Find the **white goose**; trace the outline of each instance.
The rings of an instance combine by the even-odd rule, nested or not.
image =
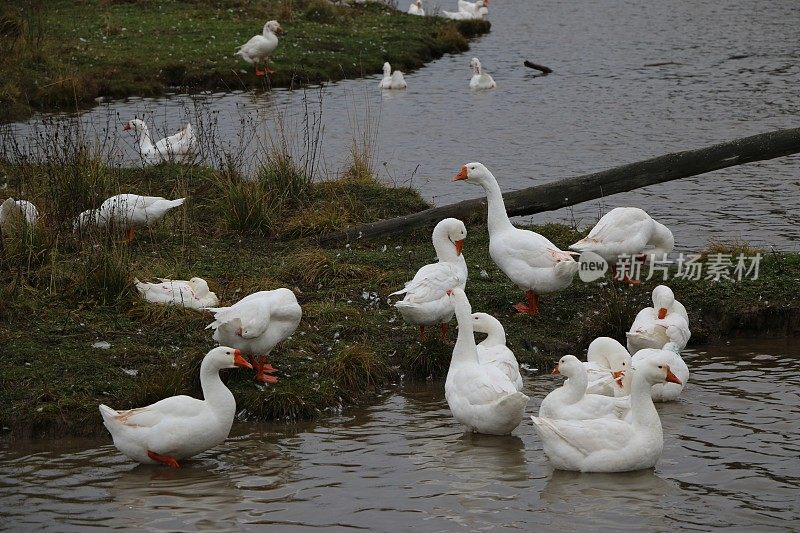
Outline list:
[[[620,472],[651,468],[658,462],[663,450],[663,433],[660,419],[652,400],[650,390],[654,384],[667,382],[679,384],[681,380],[673,374],[667,361],[654,357],[638,362],[634,367],[632,378],[629,421],[607,418],[588,420],[560,420],[543,417],[531,417],[544,446],[545,453],[555,469],[588,472]]]
[[[519,313],[527,313],[534,316],[538,313],[538,295],[558,291],[570,285],[579,265],[568,252],[562,251],[546,238],[534,232],[515,228],[509,220],[500,188],[495,178],[483,164],[475,162],[464,165],[453,181],[462,180],[481,185],[486,192],[488,208],[487,220],[490,240],[489,249],[491,258],[509,278],[525,292],[528,304],[519,303],[514,306]]]
[[[161,283],[145,283],[135,279],[134,284],[141,297],[150,302],[168,305],[173,305],[193,309],[200,309],[218,305],[219,301],[215,293],[210,291],[208,284],[203,278],[194,277],[187,281],[158,278]]]
[[[383,77],[379,84],[382,89],[398,90],[407,88],[407,84],[401,71],[397,70],[393,72],[391,70],[391,65],[386,61],[383,66]]]
[[[488,14],[488,2],[484,0],[477,0],[479,1],[474,3],[475,7],[468,10],[460,10],[455,12],[444,10],[442,10],[442,15],[446,18],[456,20],[483,20]]]
[[[38,211],[34,204],[25,200],[16,200],[11,196],[0,204],[0,227],[10,223],[16,218],[22,220],[27,224],[31,226],[35,225],[38,219]]]
[[[686,308],[675,299],[673,291],[665,285],[659,285],[652,292],[653,307],[644,308],[637,315],[630,329],[626,334],[628,350],[633,355],[642,349],[649,348],[661,349],[667,342],[675,342],[680,352],[685,348],[691,336]]]
[[[540,406],[539,416],[555,419],[583,420],[601,418],[623,418],[630,408],[629,398],[616,398],[609,396],[587,393],[588,375],[584,364],[573,355],[564,355],[551,373],[564,375],[568,378],[561,387],[551,392],[545,397]]]
[[[121,194],[110,197],[101,204],[99,208],[92,210],[87,210],[79,214],[74,224],[75,231],[83,229],[90,225],[105,227],[115,227],[128,230],[128,240],[133,241],[136,227],[151,227],[163,219],[170,210],[180,206],[184,203],[185,199],[168,200],[162,197],[155,197],[130,194]]]
[[[642,361],[649,359],[656,359],[666,361],[681,383],[660,383],[653,385],[651,392],[652,400],[658,402],[667,402],[677,400],[688,382],[690,375],[688,367],[680,355],[680,348],[675,342],[669,342],[659,349],[646,348],[639,351],[632,357],[632,367],[636,367]],[[623,372],[621,378],[615,382],[616,395],[620,397],[631,393],[631,378],[629,372]]]
[[[494,89],[497,85],[493,78],[488,74],[482,71],[482,67],[478,58],[472,58],[470,62],[470,67],[473,73],[473,75],[470,80],[470,88],[477,90]]]
[[[425,12],[422,4],[422,0],[414,0],[411,4],[408,9],[408,14],[416,15],[421,16],[425,16]]]
[[[153,164],[165,161],[172,161],[185,162],[191,160],[197,147],[197,139],[191,124],[187,123],[186,127],[171,136],[162,139],[154,144],[147,126],[141,119],[132,119],[123,125],[123,130],[133,130],[137,137],[140,157],[144,163]]]
[[[470,304],[463,290],[455,287],[450,292],[459,326],[458,334],[445,384],[445,396],[455,419],[474,432],[499,435],[510,434],[521,422],[529,397],[518,391],[514,383],[499,369],[493,365],[482,365],[479,361],[474,336],[472,312]]]
[[[135,461],[148,464],[164,464],[175,468],[179,467],[178,460],[186,459],[220,444],[227,438],[235,415],[236,403],[233,395],[220,379],[219,370],[226,368],[240,367],[253,368],[242,356],[239,351],[228,347],[217,347],[208,352],[201,363],[200,378],[204,401],[183,395],[166,398],[146,407],[118,411],[101,404],[99,408],[106,427],[113,437],[114,444],[120,452]]]
[[[473,328],[475,332],[487,334],[486,338],[477,345],[478,358],[481,365],[492,364],[503,372],[515,386],[518,391],[522,390],[523,382],[518,362],[512,351],[506,345],[506,338],[504,328],[498,319],[486,313],[473,313]]]
[[[673,250],[674,244],[674,238],[672,232],[665,226],[655,221],[642,209],[630,207],[621,207],[613,209],[602,217],[586,237],[571,245],[570,248],[579,252],[591,251],[599,255],[608,262],[612,269],[617,264],[619,257],[625,257],[629,260],[634,257],[644,254],[659,259]],[[627,283],[638,283],[637,281],[629,279],[626,272],[623,281]]]
[[[277,370],[268,363],[267,356],[278,343],[286,339],[295,331],[301,320],[302,310],[293,292],[285,287],[269,291],[262,291],[251,294],[229,307],[207,308],[214,316],[214,321],[205,328],[214,328],[213,339],[223,345],[228,345],[240,349],[244,355],[248,356],[256,371],[256,379],[265,383],[275,383],[278,379],[271,374]]]
[[[463,221],[448,217],[437,224],[432,233],[432,241],[439,262],[426,265],[419,269],[412,280],[406,283],[404,288],[389,295],[405,294],[404,298],[394,304],[407,323],[420,326],[420,339],[425,341],[425,327],[440,324],[442,340],[447,340],[447,327],[454,314],[452,302],[445,291],[457,287],[464,289],[467,281],[468,271],[462,251],[467,232]]]
[[[488,9],[490,0],[478,0],[475,2],[470,2],[466,0],[458,0],[458,8],[460,12],[464,12],[476,14],[479,14],[481,9]]]
[[[259,64],[267,62],[278,45],[278,34],[283,34],[284,32],[277,20],[270,20],[264,26],[261,35],[255,35],[243,45],[240,46],[234,54],[243,58],[246,62],[255,66],[255,76],[261,76],[276,72],[265,65],[263,71],[259,69]]]
[[[615,339],[608,337],[598,337],[590,343],[587,353],[587,362],[583,363],[587,372],[588,380],[587,393],[609,396],[618,396],[614,383],[613,373],[629,371],[631,363],[631,357],[627,350]]]

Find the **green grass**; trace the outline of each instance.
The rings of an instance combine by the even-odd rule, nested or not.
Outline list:
[[[489,22],[478,21],[452,22],[441,18],[411,16],[377,4],[339,9],[322,0],[262,0],[256,3],[239,0],[28,0],[0,6],[0,120],[19,118],[37,110],[70,110],[91,104],[98,96],[115,97],[160,95],[167,91],[267,89],[274,87],[290,87],[379,73],[384,60],[404,70],[418,68],[432,59],[468,49],[467,38],[489,31]],[[261,31],[266,20],[278,19],[285,31],[271,65],[278,72],[267,79],[254,76],[252,67],[233,55],[236,48]]]
[[[247,419],[287,419],[312,417],[325,410],[359,401],[402,372],[409,378],[441,378],[446,371],[452,347],[432,339],[420,345],[417,328],[406,325],[386,299],[424,264],[435,259],[427,230],[396,239],[379,239],[322,249],[306,239],[288,240],[324,228],[406,214],[427,207],[414,190],[384,187],[373,180],[345,178],[324,183],[311,183],[279,219],[297,218],[290,231],[284,223],[256,233],[226,226],[221,214],[228,200],[216,189],[221,173],[204,167],[164,165],[142,169],[112,169],[81,162],[101,177],[108,187],[95,192],[100,197],[123,184],[132,190],[167,196],[188,194],[190,201],[151,232],[143,232],[130,246],[113,235],[77,236],[67,222],[82,206],[53,203],[48,165],[0,165],[9,189],[0,189],[0,198],[22,190],[38,205],[43,221],[33,240],[18,232],[4,232],[0,254],[0,425],[17,434],[93,433],[101,428],[96,404],[105,403],[117,408],[140,406],[177,393],[199,394],[198,363],[214,343],[205,327],[211,320],[208,314],[153,305],[139,300],[131,285],[133,279],[204,277],[225,306],[254,291],[285,287],[294,290],[305,312],[297,332],[271,354],[281,381],[265,388],[253,382],[251,372],[234,369],[223,374]],[[541,298],[541,314],[535,318],[516,315],[511,306],[523,296],[488,257],[488,235],[483,225],[471,224],[464,252],[471,272],[467,290],[474,309],[496,315],[506,328],[509,345],[521,362],[546,371],[563,353],[579,353],[599,334],[621,339],[638,309],[648,305],[654,281],[635,287],[575,281],[569,289]],[[735,332],[762,334],[772,327],[778,334],[800,311],[800,255],[770,253],[763,258],[759,280],[739,283],[674,281],[669,283],[690,313],[694,342]],[[583,234],[558,224],[534,228],[564,248]],[[96,341],[111,342],[109,350],[91,347]],[[338,206],[335,217],[324,214],[331,205]]]

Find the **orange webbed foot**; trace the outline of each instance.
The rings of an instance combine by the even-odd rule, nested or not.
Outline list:
[[[161,463],[172,468],[179,468],[180,466],[177,461],[176,458],[168,455],[164,455],[148,450],[147,453],[148,457],[153,460]]]

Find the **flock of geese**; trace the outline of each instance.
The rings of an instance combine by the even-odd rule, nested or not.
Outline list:
[[[585,363],[572,355],[563,356],[552,373],[565,375],[566,381],[542,400],[538,415],[530,417],[554,468],[590,472],[618,472],[654,467],[663,450],[663,431],[653,402],[678,399],[690,375],[680,354],[690,338],[688,315],[669,287],[660,284],[652,293],[653,306],[640,311],[627,334],[627,348],[612,338],[600,337],[590,344]],[[134,461],[177,467],[181,461],[222,443],[227,437],[237,410],[234,397],[218,376],[221,369],[239,367],[252,369],[261,383],[277,383],[276,370],[267,360],[272,349],[295,332],[303,313],[294,293],[286,288],[256,292],[227,307],[218,307],[219,301],[204,279],[196,277],[187,281],[162,279],[157,283],[134,282],[141,297],[151,302],[207,311],[214,316],[208,327],[220,346],[209,351],[201,363],[200,376],[204,400],[178,395],[138,409],[116,410],[101,404],[99,410],[118,450]],[[472,432],[502,435],[511,433],[523,422],[529,398],[525,393],[517,359],[507,346],[503,326],[493,315],[473,311],[466,292],[468,269],[463,253],[468,230],[462,221],[448,217],[437,224],[431,236],[438,262],[422,266],[404,288],[389,296],[403,296],[394,306],[408,324],[417,326],[424,341],[426,327],[439,327],[443,341],[448,339],[448,325],[455,315],[458,331],[443,392],[454,418]],[[540,234],[511,225],[497,180],[481,162],[465,164],[452,180],[477,184],[486,191],[490,257],[523,292],[526,300],[513,306],[518,312],[534,316],[539,312],[539,296],[569,287],[580,266],[573,256],[592,251],[614,266],[620,256],[660,256],[673,250],[673,233],[639,208],[619,207],[604,215],[587,236],[564,251]],[[74,221],[76,231],[95,225],[125,231],[133,241],[137,227],[151,227],[186,200],[123,194],[106,199],[98,208],[84,211]],[[123,127],[137,133],[142,156],[149,162],[191,154],[196,139],[191,126],[154,144],[145,123],[135,118]],[[255,66],[257,75],[270,71],[258,69],[277,45],[277,36],[282,30],[276,20],[265,24],[263,35],[252,38],[236,52]],[[31,202],[9,198],[0,205],[0,226],[16,218],[35,225],[39,214]],[[472,3],[459,0],[459,13],[485,13],[489,0]],[[386,63],[383,78],[393,88],[403,77]],[[480,86],[490,79],[476,58],[470,63]],[[415,0],[408,13],[425,14],[420,0]],[[476,345],[474,332],[486,334],[486,339]],[[624,277],[623,282],[639,283]]]

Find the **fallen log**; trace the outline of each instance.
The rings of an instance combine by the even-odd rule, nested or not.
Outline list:
[[[699,149],[673,153],[595,173],[568,178],[503,194],[509,216],[529,215],[558,209],[591,200],[652,185],[706,173],[725,168],[800,153],[800,127],[769,132],[718,144]],[[318,241],[323,244],[367,238],[397,235],[422,227],[432,227],[443,218],[452,217],[466,219],[478,213],[485,213],[486,199],[482,197],[434,208],[404,216],[353,227],[342,231],[319,236]],[[454,165],[453,174],[460,168]]]
[[[541,72],[545,75],[552,73],[553,71],[552,69],[546,66],[531,62],[532,61],[525,60],[523,64],[527,67],[533,69],[537,70]]]

